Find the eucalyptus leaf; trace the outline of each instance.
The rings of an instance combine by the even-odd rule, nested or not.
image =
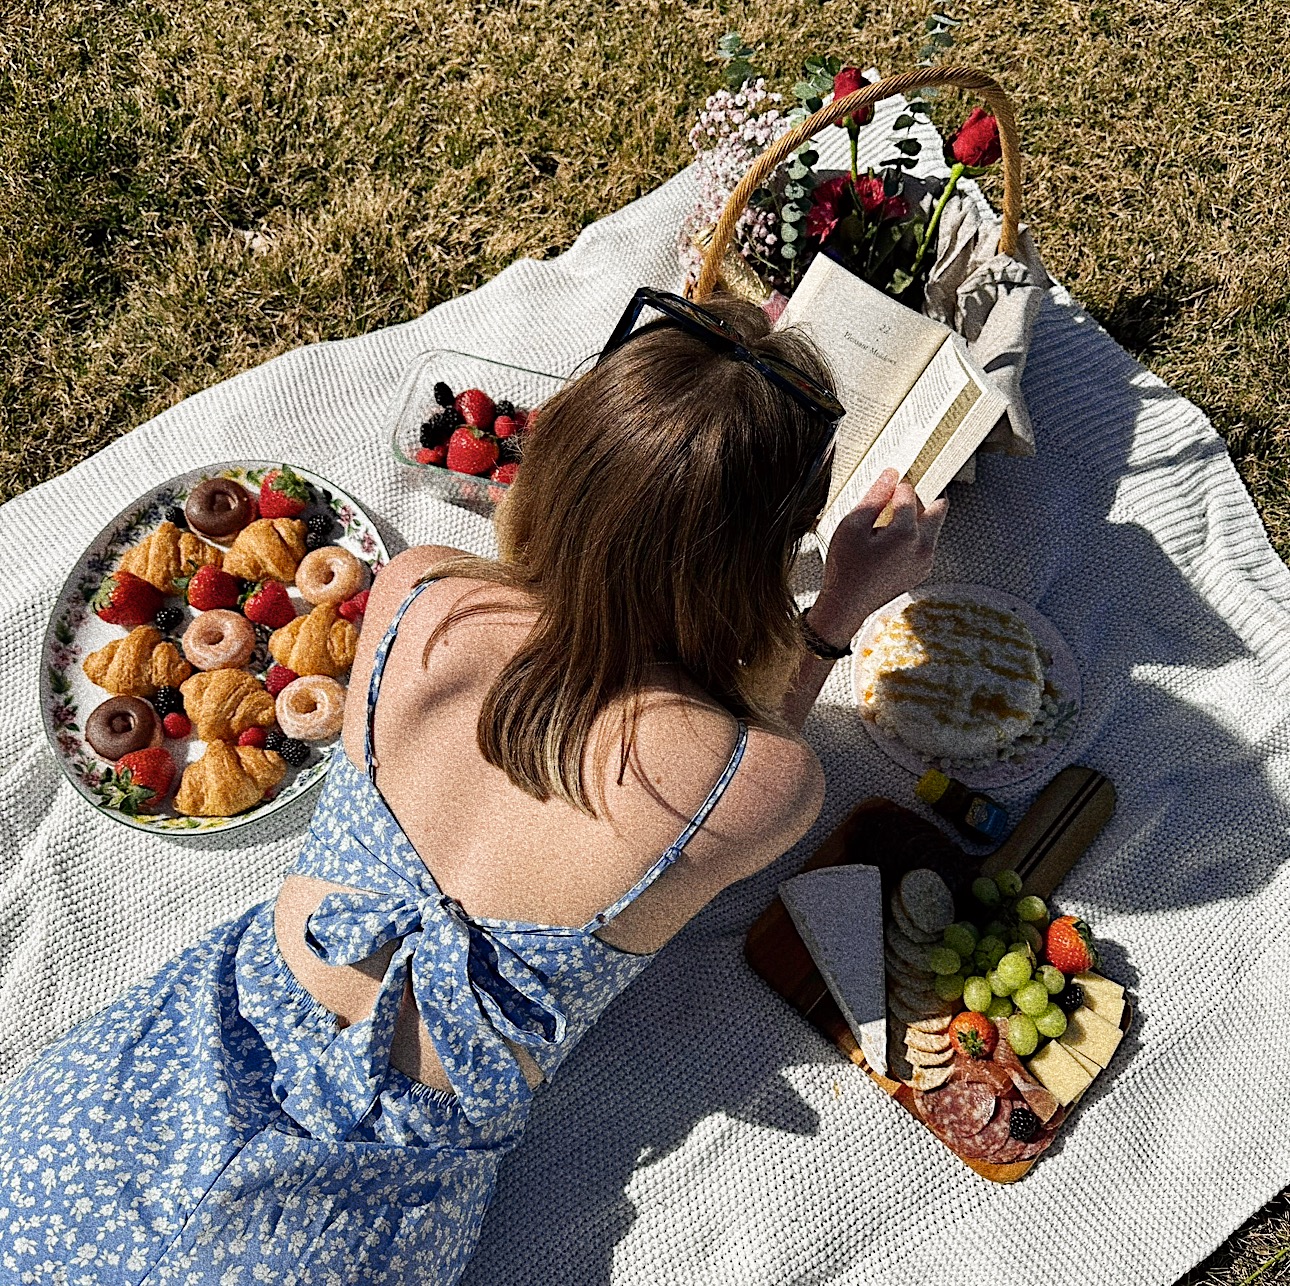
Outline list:
[[[821,97],[813,97],[805,100],[805,105],[810,113],[813,113],[820,110],[823,105]]]
[[[807,188],[799,183],[791,182],[784,188],[784,194],[790,201],[794,201],[807,194]]]
[[[790,261],[796,257],[798,252],[796,247],[791,244],[785,244],[780,247],[780,253],[783,258]]]
[[[929,38],[929,43],[940,48],[945,48],[952,47],[954,42],[951,34],[946,31],[935,31]]]
[[[795,223],[804,219],[807,212],[795,204],[791,204],[784,207],[782,214],[783,220],[787,223]]]
[[[907,156],[913,156],[918,154],[921,150],[922,145],[919,140],[912,138],[907,138],[894,141],[894,145],[898,151]]]
[[[786,112],[784,118],[787,122],[790,128],[799,124],[807,118],[809,114],[805,106],[797,106]]]
[[[961,25],[961,20],[956,19],[944,12],[934,11],[931,17],[936,21],[950,27]]]
[[[929,116],[930,112],[929,104],[921,99],[910,100],[907,104],[908,111],[916,116],[921,116],[925,117]],[[926,96],[926,90],[923,95]]]
[[[785,243],[791,243],[796,241],[799,236],[799,230],[791,223],[786,222],[781,225],[780,232],[781,240]]]
[[[822,95],[831,92],[833,87],[834,78],[827,74],[818,74],[810,77],[810,83],[815,87],[817,92]]]
[[[804,74],[809,76],[815,73],[823,71],[825,67],[824,59],[818,56],[814,56],[805,60],[803,67]]]
[[[801,100],[806,101],[815,96],[817,91],[815,85],[809,81],[799,81],[792,86],[792,93]]]
[[[906,112],[898,116],[893,124],[893,129],[898,130],[905,130],[910,128],[916,123],[914,116]]]
[[[913,277],[905,268],[898,268],[893,271],[888,292],[894,296],[902,294],[913,282]]]
[[[839,57],[832,55],[827,57],[824,61],[825,68],[831,76],[836,76],[842,69],[844,64]]]
[[[815,165],[819,159],[818,153],[808,147],[797,154],[797,158],[803,166],[810,167]]]

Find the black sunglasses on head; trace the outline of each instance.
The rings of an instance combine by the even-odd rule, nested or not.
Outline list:
[[[835,441],[838,425],[846,411],[834,394],[791,364],[768,355],[755,354],[745,347],[736,333],[717,316],[679,295],[642,286],[636,291],[614,329],[598,360],[620,347],[629,339],[644,308],[650,307],[688,333],[696,336],[718,351],[753,367],[776,387],[828,423],[830,430],[807,475],[814,478]]]

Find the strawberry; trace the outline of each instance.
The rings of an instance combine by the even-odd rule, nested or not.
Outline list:
[[[514,416],[506,416],[500,415],[493,421],[492,432],[499,438],[503,439],[511,437],[520,432],[521,422]]]
[[[92,608],[99,617],[108,623],[134,627],[151,623],[163,601],[163,595],[150,583],[128,571],[116,571],[106,579],[92,601]]]
[[[479,476],[489,473],[497,462],[499,448],[496,440],[485,436],[479,431],[468,427],[461,427],[454,431],[448,445],[447,464],[449,469],[460,473]]]
[[[514,481],[519,469],[519,464],[513,461],[497,465],[489,475],[491,480],[510,485]]]
[[[185,714],[176,712],[165,715],[162,721],[166,735],[173,739],[184,739],[190,735],[192,728],[191,722]]]
[[[998,1043],[998,1030],[994,1023],[982,1013],[966,1010],[953,1017],[947,1032],[953,1049],[976,1059],[988,1058]]]
[[[365,589],[342,603],[337,610],[342,617],[352,622],[358,621],[365,613],[371,589]]]
[[[431,448],[425,447],[420,447],[414,454],[414,459],[416,463],[424,465],[432,463],[431,457],[432,453]]]
[[[273,664],[269,669],[264,680],[266,689],[271,696],[276,697],[289,684],[300,676],[294,671],[279,664]]]
[[[1098,962],[1098,955],[1092,941],[1092,931],[1087,923],[1073,916],[1063,916],[1053,921],[1048,927],[1045,946],[1047,960],[1064,974],[1070,975],[1094,969]]]
[[[447,443],[441,443],[430,447],[422,447],[417,450],[414,457],[417,463],[425,465],[434,465],[442,467],[446,462],[448,451]]]
[[[106,774],[102,784],[106,789],[105,801],[107,805],[130,815],[149,810],[159,804],[168,792],[176,774],[175,763],[168,752],[161,748],[149,748],[127,754],[117,761],[114,769]]]
[[[253,623],[265,625],[271,629],[281,628],[295,619],[296,610],[282,582],[269,579],[252,586],[242,598],[242,612]]]
[[[176,578],[175,586],[185,592],[187,601],[195,610],[203,611],[220,608],[233,608],[237,606],[241,593],[241,585],[237,578],[212,565],[203,565],[189,578]]]
[[[494,422],[496,412],[494,401],[485,393],[475,387],[459,393],[455,399],[454,406],[465,425],[484,430],[490,429]]]
[[[267,729],[257,726],[252,726],[240,733],[237,739],[237,746],[249,746],[264,749],[267,739]]]
[[[312,502],[312,494],[307,483],[285,464],[281,468],[270,471],[261,482],[259,497],[259,513],[262,518],[295,518]]]

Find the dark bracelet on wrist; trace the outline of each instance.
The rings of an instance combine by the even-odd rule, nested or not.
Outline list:
[[[832,662],[836,662],[852,654],[852,649],[849,644],[839,648],[822,639],[812,627],[807,619],[806,612],[801,612],[798,619],[804,645],[809,652],[819,659]]]

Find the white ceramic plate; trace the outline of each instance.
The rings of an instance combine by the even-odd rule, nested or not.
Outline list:
[[[1047,714],[1042,717],[1042,730],[1018,743],[1016,755],[982,764],[932,758],[912,748],[878,726],[874,720],[861,711],[862,722],[873,741],[892,760],[919,776],[933,766],[976,789],[996,788],[1020,782],[1045,769],[1061,756],[1073,736],[1080,709],[1080,680],[1078,666],[1070,649],[1054,625],[1031,605],[1001,590],[969,584],[928,585],[889,602],[869,617],[854,641],[851,674],[853,699],[859,709],[858,669],[864,653],[889,617],[903,610],[912,601],[952,594],[969,596],[988,606],[1014,613],[1031,629],[1044,662]]]
[[[81,665],[87,655],[129,632],[125,627],[108,624],[95,615],[88,605],[108,573],[116,568],[124,551],[157,529],[170,506],[182,507],[192,488],[214,476],[232,478],[257,494],[263,476],[282,461],[239,461],[213,465],[175,477],[135,500],[93,540],[67,578],[53,611],[44,640],[40,684],[40,701],[45,728],[56,759],[79,793],[97,810],[126,825],[140,829],[186,835],[226,830],[254,823],[298,798],[321,780],[341,740],[311,744],[310,759],[299,768],[290,768],[273,797],[234,817],[184,818],[168,806],[153,814],[132,816],[105,805],[101,779],[111,764],[97,755],[83,737],[85,718],[110,695],[86,678]],[[308,512],[330,510],[335,520],[331,542],[348,549],[377,571],[389,558],[378,530],[355,500],[336,486],[303,468],[290,466],[313,487],[316,502]],[[179,741],[168,738],[162,743],[171,753],[180,772],[204,753],[205,743],[192,737]],[[246,668],[261,676],[271,661],[261,644]],[[293,585],[289,591],[299,610],[308,610]],[[165,601],[182,607],[189,620],[195,613],[175,597]],[[177,643],[187,621],[168,636]]]

